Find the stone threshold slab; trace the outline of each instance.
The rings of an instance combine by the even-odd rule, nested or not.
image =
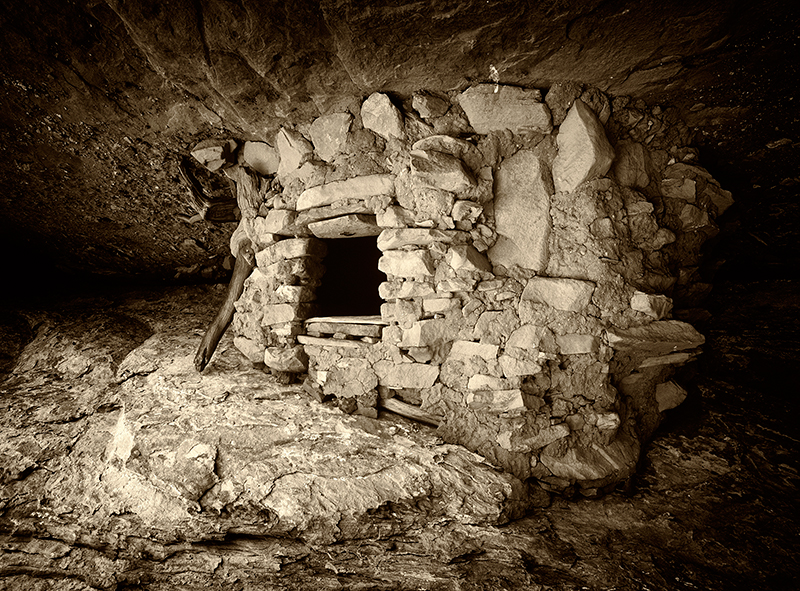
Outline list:
[[[385,326],[390,324],[379,315],[364,315],[362,316],[336,316],[314,317],[305,319],[305,324],[316,323],[329,323],[352,324],[368,324]]]
[[[316,337],[305,335],[297,335],[297,341],[301,344],[328,347],[355,348],[364,348],[371,347],[373,344],[362,341],[330,338]]]

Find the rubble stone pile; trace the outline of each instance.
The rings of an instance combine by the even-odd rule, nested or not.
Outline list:
[[[344,412],[373,416],[391,399],[413,406],[436,423],[445,440],[463,445],[523,480],[534,479],[546,490],[596,495],[631,477],[643,443],[659,424],[663,412],[681,403],[687,392],[672,379],[676,368],[694,359],[705,339],[689,324],[672,317],[673,304],[691,308],[708,289],[697,276],[701,245],[718,231],[714,221],[733,201],[697,160],[689,129],[674,111],[608,96],[586,85],[565,82],[546,91],[485,83],[451,95],[418,92],[400,105],[382,93],[371,94],[354,112],[329,113],[296,128],[283,127],[270,143],[247,141],[232,151],[229,139],[204,144],[193,154],[200,161],[227,174],[236,184],[241,221],[230,242],[234,255],[245,238],[256,248],[256,266],[238,302],[232,327],[237,348],[254,363],[279,373],[298,374],[319,399],[333,398]],[[324,282],[337,282],[335,274],[326,273],[326,243],[355,237],[373,237],[382,254],[377,267],[387,278],[377,287],[337,284],[338,290],[378,289],[383,305],[353,316],[318,317],[317,289]]]

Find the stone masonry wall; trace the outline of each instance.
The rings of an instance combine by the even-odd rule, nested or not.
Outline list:
[[[460,443],[522,479],[534,479],[547,490],[595,495],[631,477],[643,443],[660,423],[662,413],[682,402],[687,392],[671,378],[676,368],[694,359],[705,339],[689,324],[672,317],[673,300],[689,308],[709,289],[696,279],[701,244],[716,232],[714,221],[733,200],[696,161],[689,130],[672,111],[607,96],[592,87],[572,83],[553,86],[543,98],[540,90],[481,84],[451,96],[419,92],[401,104],[377,92],[352,111],[327,114],[297,128],[282,128],[272,142],[246,142],[231,151],[230,140],[205,142],[192,153],[209,168],[221,170],[236,183],[242,219],[230,242],[233,254],[245,237],[255,245],[257,265],[236,305],[233,327],[236,346],[252,361],[276,372],[306,374],[306,388],[321,400],[333,396],[344,411],[376,416],[382,401],[394,397],[434,417],[445,440]],[[383,302],[379,317],[315,318],[315,289],[324,281],[325,239],[343,239],[375,235],[385,280],[378,289]]]

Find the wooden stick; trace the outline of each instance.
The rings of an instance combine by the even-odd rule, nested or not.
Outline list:
[[[255,252],[250,240],[244,240],[240,243],[239,252],[234,267],[233,273],[225,299],[215,318],[207,330],[201,342],[194,359],[195,367],[199,373],[207,366],[218,344],[232,320],[235,309],[234,305],[242,293],[245,280],[249,277],[255,265]]]
[[[379,399],[379,405],[384,409],[410,419],[426,423],[433,426],[438,427],[441,421],[440,418],[421,410],[418,406],[405,403],[395,398]]]

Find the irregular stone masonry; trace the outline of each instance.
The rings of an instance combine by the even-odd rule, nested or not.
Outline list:
[[[246,144],[244,164],[253,174],[276,170],[283,192],[264,192],[256,215],[249,206],[232,243],[247,236],[257,246],[257,266],[237,303],[233,327],[236,346],[252,361],[279,372],[306,373],[307,389],[335,399],[342,410],[376,417],[380,400],[398,396],[438,419],[441,436],[479,453],[499,467],[552,491],[577,490],[590,497],[630,478],[642,446],[658,424],[663,411],[680,403],[687,394],[673,379],[675,368],[695,358],[704,338],[688,324],[669,317],[673,307],[695,306],[696,267],[701,243],[716,232],[714,220],[733,200],[697,162],[688,130],[671,112],[575,85],[556,85],[543,96],[539,90],[480,84],[454,98],[420,92],[406,105],[417,113],[402,112],[391,98],[376,92],[364,101],[358,118],[349,113],[327,114],[298,129],[282,129],[272,143]],[[379,317],[314,318],[316,289],[324,279],[325,245],[319,238],[373,236],[382,254],[378,266],[387,277],[377,290],[384,301]],[[215,167],[222,156],[208,150],[198,153]]]

